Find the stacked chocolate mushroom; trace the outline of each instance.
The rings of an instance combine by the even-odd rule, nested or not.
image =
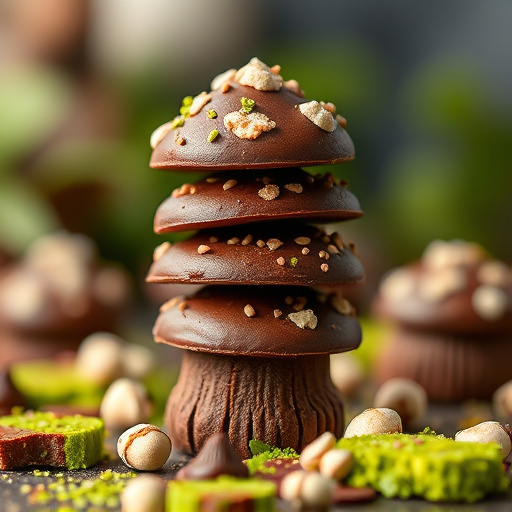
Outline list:
[[[146,279],[151,282],[207,285],[191,296],[173,298],[163,305],[154,327],[154,340],[184,349],[180,377],[169,398],[164,418],[173,444],[173,458],[196,455],[210,435],[225,431],[241,457],[248,457],[250,439],[299,450],[327,430],[340,437],[344,429],[343,406],[329,376],[329,354],[356,349],[361,342],[361,331],[352,306],[335,289],[362,281],[365,273],[352,245],[314,225],[359,217],[363,212],[344,182],[337,182],[330,173],[313,176],[300,167],[342,162],[354,158],[353,143],[344,128],[345,120],[335,114],[335,105],[306,100],[296,81],[283,81],[278,65],[270,68],[255,58],[240,70],[229,70],[213,80],[211,92],[184,99],[180,115],[153,132],[151,168],[212,173],[203,179],[180,186],[159,206],[155,219],[155,233],[167,233],[200,229],[193,237],[173,244],[165,242],[155,249],[154,262]]]

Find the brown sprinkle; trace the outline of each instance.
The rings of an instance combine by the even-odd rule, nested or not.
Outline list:
[[[179,302],[183,301],[183,296],[175,296],[163,304],[161,306],[159,310],[160,312],[164,312],[176,306]]]
[[[223,188],[225,191],[230,189],[236,186],[237,184],[237,180],[233,179],[231,179],[224,183]]]
[[[294,300],[291,296],[287,296],[285,299],[285,303],[288,305],[289,305],[293,304]]]
[[[241,245],[245,246],[250,244],[252,242],[253,236],[249,234],[242,240]]]
[[[171,247],[171,243],[167,241],[166,241],[155,248],[153,254],[153,261],[155,262],[159,260],[170,248]]]
[[[295,243],[296,243],[299,245],[309,245],[307,244],[311,243],[311,239],[307,237],[298,237],[294,239]]]
[[[329,244],[327,248],[328,252],[331,254],[335,254],[339,253],[339,252],[338,248],[334,245],[333,244]]]
[[[323,272],[327,272],[329,269],[329,265],[327,263],[323,263],[320,267]]]
[[[285,259],[282,257],[280,257],[276,260],[277,262],[280,266],[284,266],[285,264]]]
[[[293,192],[298,193],[298,194],[303,192],[303,188],[301,184],[299,183],[291,183],[289,184],[285,184],[284,187],[286,189]]]
[[[230,238],[227,242],[228,245],[235,245],[239,243],[240,241],[240,239],[236,237]]]
[[[347,120],[342,116],[338,114],[337,116],[336,114],[336,120],[338,124],[341,128],[346,128],[347,124]]]
[[[211,249],[209,246],[205,245],[201,244],[203,245],[199,245],[197,250],[198,254],[204,254],[208,253]]]
[[[282,311],[279,309],[275,309],[274,312],[274,317],[276,318],[280,318],[278,317],[282,316]]]
[[[184,301],[179,304],[178,308],[180,311],[184,311],[187,307],[187,303],[188,302]]]
[[[189,194],[193,195],[196,191],[196,189],[193,185],[186,183],[179,188],[174,190],[171,195],[174,198],[180,197]]]
[[[261,248],[265,247],[266,244],[265,241],[260,239],[260,240],[257,241],[256,244],[259,248]]]
[[[221,87],[221,92],[223,93],[227,93],[231,88],[230,84],[227,82],[225,82]]]
[[[324,234],[321,239],[323,243],[327,244],[331,243],[331,240],[329,236],[325,234]]]
[[[329,253],[325,252],[327,251],[322,250],[319,252],[319,256],[320,258],[328,260],[329,258]]]
[[[184,146],[186,143],[186,139],[183,137],[176,134],[175,141],[176,144],[180,146]]]
[[[265,200],[271,200],[276,199],[279,195],[280,191],[278,186],[273,184],[267,184],[267,185],[258,191],[258,196]]]
[[[247,304],[244,308],[244,313],[245,313],[247,317],[253,317],[257,314],[256,313],[253,307],[249,304]]]
[[[283,242],[278,239],[274,238],[270,238],[272,239],[267,240],[266,244],[270,250],[274,251],[275,250],[276,250],[283,245]]]
[[[305,247],[303,247],[301,252],[302,252],[303,255],[305,255],[309,254],[310,250],[309,248]]]
[[[331,235],[331,240],[337,247],[340,251],[343,251],[343,241],[340,234],[337,232],[336,232]]]

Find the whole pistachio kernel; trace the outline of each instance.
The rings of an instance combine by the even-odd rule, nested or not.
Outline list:
[[[212,142],[219,136],[219,131],[215,129],[208,134],[207,141],[211,143]]]

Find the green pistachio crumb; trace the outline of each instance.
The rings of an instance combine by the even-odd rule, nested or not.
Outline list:
[[[185,117],[182,115],[175,117],[171,123],[171,127],[172,129],[183,126],[185,122]]]
[[[240,101],[242,106],[241,110],[245,113],[250,113],[253,109],[255,105],[255,101],[251,99],[244,97],[242,97]]]
[[[215,129],[209,133],[209,134],[207,139],[210,143],[214,141],[219,135],[219,131]]]
[[[182,105],[180,109],[180,114],[185,118],[191,117],[190,116],[190,108],[193,102],[194,97],[190,96],[186,96],[182,101]]]
[[[211,109],[207,111],[207,117],[210,119],[214,119],[218,117],[218,115],[216,111],[212,109]]]
[[[294,267],[297,265],[298,261],[299,261],[297,257],[296,258],[295,256],[290,259],[290,264],[293,268]]]

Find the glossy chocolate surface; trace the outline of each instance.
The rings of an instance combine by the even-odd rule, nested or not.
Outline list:
[[[215,171],[237,169],[309,166],[341,162],[353,158],[355,153],[353,143],[345,130],[337,124],[335,130],[331,132],[321,129],[302,114],[297,106],[307,101],[284,87],[279,91],[259,91],[252,87],[244,86],[232,81],[228,93],[218,90],[210,92],[212,100],[196,115],[185,120],[184,125],[170,131],[153,151],[150,164],[152,168],[200,171]],[[276,123],[276,127],[253,140],[241,139],[224,127],[223,119],[226,114],[240,110],[242,96],[256,101],[253,111],[264,114]],[[220,135],[212,142],[207,141],[212,130],[218,130]],[[207,112],[211,108],[219,115],[214,119],[208,119]],[[180,146],[176,141],[178,137],[185,139],[186,143]]]
[[[335,286],[361,282],[364,278],[364,270],[359,260],[352,252],[349,246],[341,242],[341,237],[334,235],[330,236],[318,228],[297,223],[280,224],[272,223],[263,225],[239,226],[199,231],[191,238],[173,244],[151,267],[147,278],[149,282],[209,284],[233,284],[312,285]]]
[[[314,176],[299,168],[262,171],[227,172],[220,175],[213,175],[195,182],[189,187],[183,187],[164,200],[157,210],[154,223],[154,232],[161,233],[247,223],[294,218],[315,222],[332,222],[361,217],[362,211],[358,200],[347,188],[346,183],[337,182],[330,173],[321,174]],[[265,200],[257,193],[264,188],[267,182],[279,187],[279,194],[274,200]],[[234,179],[236,184],[228,189]]]
[[[187,349],[220,354],[256,356],[283,357],[311,354],[327,354],[352,350],[360,346],[361,332],[357,319],[353,316],[339,313],[329,300],[322,301],[319,295],[312,289],[305,287],[233,286],[206,286],[193,296],[177,300],[168,307],[163,307],[154,327],[153,334],[156,341]],[[318,321],[315,328],[301,328],[287,316],[301,310],[312,310]],[[248,316],[245,311],[248,304],[254,311],[254,316]],[[275,317],[276,309],[282,312],[281,316]]]

